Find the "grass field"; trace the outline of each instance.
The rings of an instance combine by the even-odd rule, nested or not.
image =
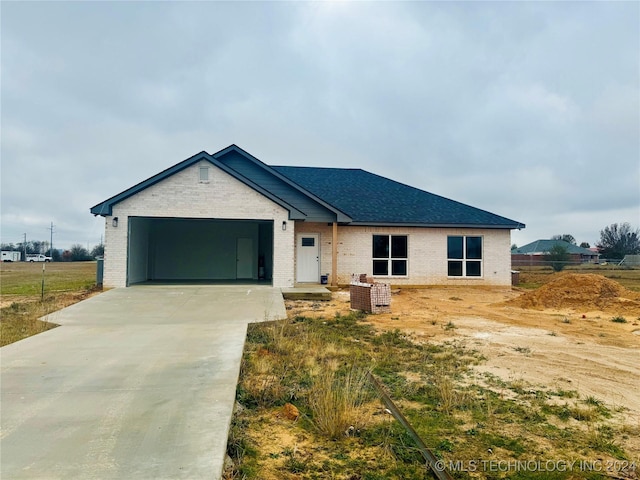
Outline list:
[[[19,262],[17,263],[0,263],[0,290],[1,298],[0,321],[0,346],[6,345],[38,333],[54,328],[56,325],[40,321],[39,318],[87,297],[95,286],[96,270],[96,262],[33,263]],[[43,277],[44,279],[44,297],[42,290]]]
[[[42,263],[14,262],[14,263],[0,263],[0,294],[4,297],[5,295],[36,296],[40,295],[43,275],[43,264],[45,268],[44,276],[45,280],[45,293],[64,292],[75,291],[91,287],[95,284],[96,274],[96,262],[70,262]]]

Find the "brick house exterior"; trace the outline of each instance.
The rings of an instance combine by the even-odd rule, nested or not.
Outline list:
[[[333,285],[349,283],[351,273],[366,273],[384,281],[399,285],[469,284],[476,285],[511,285],[510,231],[523,224],[359,170],[270,167],[233,145],[213,155],[202,152],[92,207],[91,213],[105,217],[104,286],[121,287],[148,281],[263,281],[278,287],[288,287],[301,282],[319,283],[324,274]],[[362,209],[368,195],[351,198],[352,189],[365,191],[376,188],[376,201],[385,203],[368,211]],[[335,191],[325,193],[328,185],[336,185]]]

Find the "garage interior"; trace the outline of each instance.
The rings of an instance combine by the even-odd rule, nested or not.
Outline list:
[[[192,282],[231,283],[251,281],[271,284],[273,267],[273,221],[255,220],[231,220],[179,218],[129,217],[128,233],[127,285],[145,282],[176,282],[185,283]]]

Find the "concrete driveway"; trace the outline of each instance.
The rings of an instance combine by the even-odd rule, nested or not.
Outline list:
[[[50,320],[63,326],[0,349],[1,369],[1,390],[0,477],[10,479],[93,479],[218,479],[221,473],[243,347],[248,323],[286,317],[280,289],[251,285],[244,286],[139,286],[108,291],[51,315]]]

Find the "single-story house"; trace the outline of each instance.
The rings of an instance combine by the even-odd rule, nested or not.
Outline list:
[[[352,273],[365,273],[381,281],[399,285],[465,284],[511,285],[510,230],[525,228],[522,223],[427,192],[360,169],[280,166],[269,166],[234,144],[214,154],[201,152],[92,207],[90,213],[105,217],[104,285],[114,287],[157,281],[264,281],[278,287],[289,287],[299,283],[319,283],[326,278],[331,285],[348,284]]]
[[[567,261],[570,264],[593,263],[599,263],[599,258],[600,254],[596,251],[578,246],[562,240],[552,240],[540,239],[516,249],[512,250],[512,264],[514,267],[521,266],[539,266],[550,265],[550,261],[546,257],[552,250],[558,246],[565,247],[569,257]]]

